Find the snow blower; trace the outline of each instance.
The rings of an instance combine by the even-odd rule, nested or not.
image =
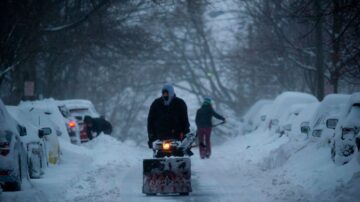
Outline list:
[[[188,195],[192,191],[191,182],[191,162],[189,156],[192,155],[190,148],[196,137],[194,133],[188,133],[182,141],[174,140],[157,140],[153,142],[153,148],[154,154],[153,159],[143,159],[143,183],[142,192],[147,195],[166,194],[173,194]]]

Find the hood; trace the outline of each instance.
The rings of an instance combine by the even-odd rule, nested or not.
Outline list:
[[[164,84],[164,85],[162,89],[162,91],[165,90],[167,90],[169,94],[169,98],[166,102],[164,99],[164,104],[167,105],[169,105],[174,97],[176,96],[174,90],[173,86],[171,84],[168,83]]]

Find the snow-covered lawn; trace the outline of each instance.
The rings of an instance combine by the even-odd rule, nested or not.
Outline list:
[[[360,172],[359,155],[348,164],[344,166],[335,165],[330,158],[330,148],[326,145],[322,145],[300,138],[295,138],[271,136],[266,132],[256,131],[245,136],[239,136],[220,145],[215,145],[210,159],[200,160],[197,149],[193,150],[195,154],[192,158],[192,178],[193,192],[188,196],[161,196],[147,197],[141,193],[142,179],[142,159],[152,157],[151,151],[146,148],[137,146],[131,142],[120,142],[109,136],[102,135],[90,142],[80,146],[72,145],[63,141],[61,142],[63,155],[60,164],[50,167],[42,179],[34,180],[20,192],[3,192],[0,198],[4,201],[113,201],[358,201],[360,193]]]

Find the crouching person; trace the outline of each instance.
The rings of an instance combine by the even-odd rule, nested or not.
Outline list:
[[[88,136],[90,140],[94,138],[92,134],[94,133],[96,138],[102,131],[105,134],[111,135],[112,131],[112,126],[110,122],[106,120],[102,117],[98,118],[94,118],[89,116],[85,116],[84,118],[84,122]]]

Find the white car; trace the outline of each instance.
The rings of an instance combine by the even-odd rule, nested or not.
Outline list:
[[[29,101],[21,102],[18,107],[30,109],[35,108],[44,112],[49,115],[49,120],[50,118],[52,122],[57,124],[61,132],[60,138],[62,138],[74,144],[80,144],[80,129],[76,121],[76,120],[71,117],[65,117],[67,116],[62,113],[68,109],[64,109],[65,107],[66,106],[59,107],[58,103],[56,100],[52,99],[43,99],[45,100]]]
[[[296,104],[303,104],[314,103],[318,102],[317,98],[312,95],[306,93],[292,92],[285,92],[277,96],[272,105],[271,111],[269,112],[269,116],[267,121],[268,129],[269,129],[271,134],[280,134],[280,126],[284,124],[291,110],[291,106],[292,106]]]
[[[342,94],[330,94],[326,96],[320,104],[319,108],[317,109],[313,118],[310,122],[310,133],[312,138],[317,138],[321,142],[325,143],[329,143],[332,138],[333,140],[334,130],[336,128],[330,128],[326,127],[326,122],[330,119],[334,120],[338,118],[341,112],[350,98],[350,95]],[[336,124],[335,126],[332,127],[336,127]]]
[[[101,116],[100,115],[96,110],[92,102],[88,100],[75,99],[73,100],[68,100],[58,101],[59,105],[65,105],[68,110],[69,110],[70,114],[70,116],[75,117],[79,125],[80,129],[80,140],[82,143],[86,142],[90,140],[89,137],[93,134],[88,134],[84,124],[84,118],[85,116],[89,116],[93,118],[98,118]]]
[[[32,122],[31,117],[27,111],[14,106],[6,106],[7,110],[12,116],[17,121],[26,128],[27,135],[21,138],[26,146],[26,149],[28,154],[28,158],[29,174],[30,178],[40,178],[44,172],[44,170],[47,164],[46,149],[46,136],[51,134],[51,128],[40,128],[30,123]]]
[[[352,158],[355,152],[359,150],[360,136],[360,93],[353,93],[340,114],[338,122],[335,129],[335,134],[334,141],[332,146],[331,153],[332,158],[336,164],[345,164],[349,162]],[[329,121],[326,125],[330,125]]]
[[[62,132],[58,124],[54,122],[51,118],[53,114],[45,109],[31,108],[23,107],[25,108],[21,108],[29,119],[29,123],[33,125],[38,128],[50,128],[49,132],[51,133],[43,137],[45,141],[47,162],[51,164],[56,164],[59,162],[61,153],[59,140],[58,137],[62,136]]]
[[[256,115],[254,119],[254,125],[258,128],[256,129],[261,129],[263,131],[267,130],[268,128],[270,114],[272,110],[273,104],[273,100],[272,102],[265,104],[264,104]]]
[[[313,117],[316,111],[320,104],[320,102],[311,102],[313,103],[303,104],[297,104],[292,106],[290,112],[290,113],[284,123],[281,127],[281,131],[285,134],[292,137],[296,137],[304,133],[306,135],[303,137],[307,138],[309,129],[306,132],[300,129],[305,126],[309,127],[309,123],[310,121]]]
[[[77,120],[73,117],[71,115],[69,109],[65,106],[67,105],[61,104],[63,105],[58,105],[58,108],[66,122],[66,127],[72,144],[79,144],[81,143],[80,134],[80,126]]]
[[[28,176],[27,153],[24,144],[21,139],[22,136],[26,136],[26,130],[18,124],[16,120],[12,118],[6,109],[2,101],[0,99],[0,183],[2,187],[5,191],[8,190],[16,191],[21,190],[23,179],[26,179]]]
[[[244,134],[249,133],[257,129],[259,126],[261,122],[260,116],[258,116],[258,115],[260,111],[263,107],[271,104],[273,100],[269,100],[263,99],[258,101],[247,111],[247,112],[243,117],[244,124],[243,131]]]

